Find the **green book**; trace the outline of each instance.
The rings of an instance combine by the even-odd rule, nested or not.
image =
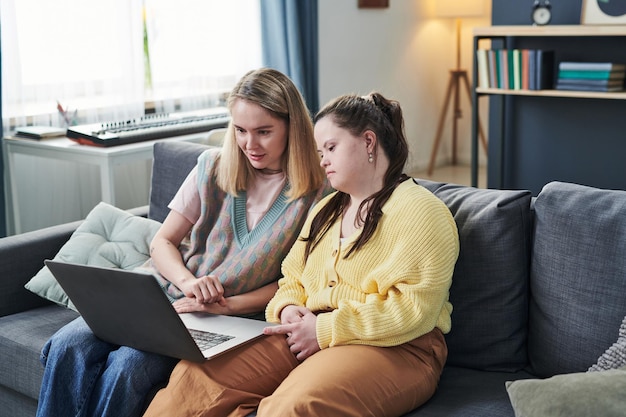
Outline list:
[[[558,73],[560,79],[606,79],[604,80],[613,79],[624,79],[625,75],[624,71],[587,71],[565,70],[559,70],[559,75]]]

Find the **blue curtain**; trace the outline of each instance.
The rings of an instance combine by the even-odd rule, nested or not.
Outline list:
[[[311,112],[315,113],[319,108],[318,75],[318,23],[317,0],[260,0],[261,5],[263,65],[279,70],[289,76],[300,90]]]

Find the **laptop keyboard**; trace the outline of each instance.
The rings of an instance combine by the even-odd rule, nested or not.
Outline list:
[[[227,335],[204,331],[193,329],[188,329],[192,337],[195,341],[200,349],[203,351],[218,345],[234,338],[234,336]]]

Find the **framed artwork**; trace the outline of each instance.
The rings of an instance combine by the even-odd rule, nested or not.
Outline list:
[[[389,5],[389,0],[358,0],[358,7],[361,8],[387,8]]]
[[[626,0],[583,0],[581,18],[581,24],[592,24],[605,25],[616,24],[621,25],[626,24]]]

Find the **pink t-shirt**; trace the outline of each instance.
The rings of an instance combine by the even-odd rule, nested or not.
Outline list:
[[[272,174],[266,174],[258,172],[254,182],[247,191],[246,208],[246,217],[248,230],[252,230],[271,206],[281,191],[285,183],[285,176],[283,172]],[[197,165],[191,171],[168,206],[172,210],[177,211],[193,224],[197,222],[200,216],[201,207],[197,184]]]

